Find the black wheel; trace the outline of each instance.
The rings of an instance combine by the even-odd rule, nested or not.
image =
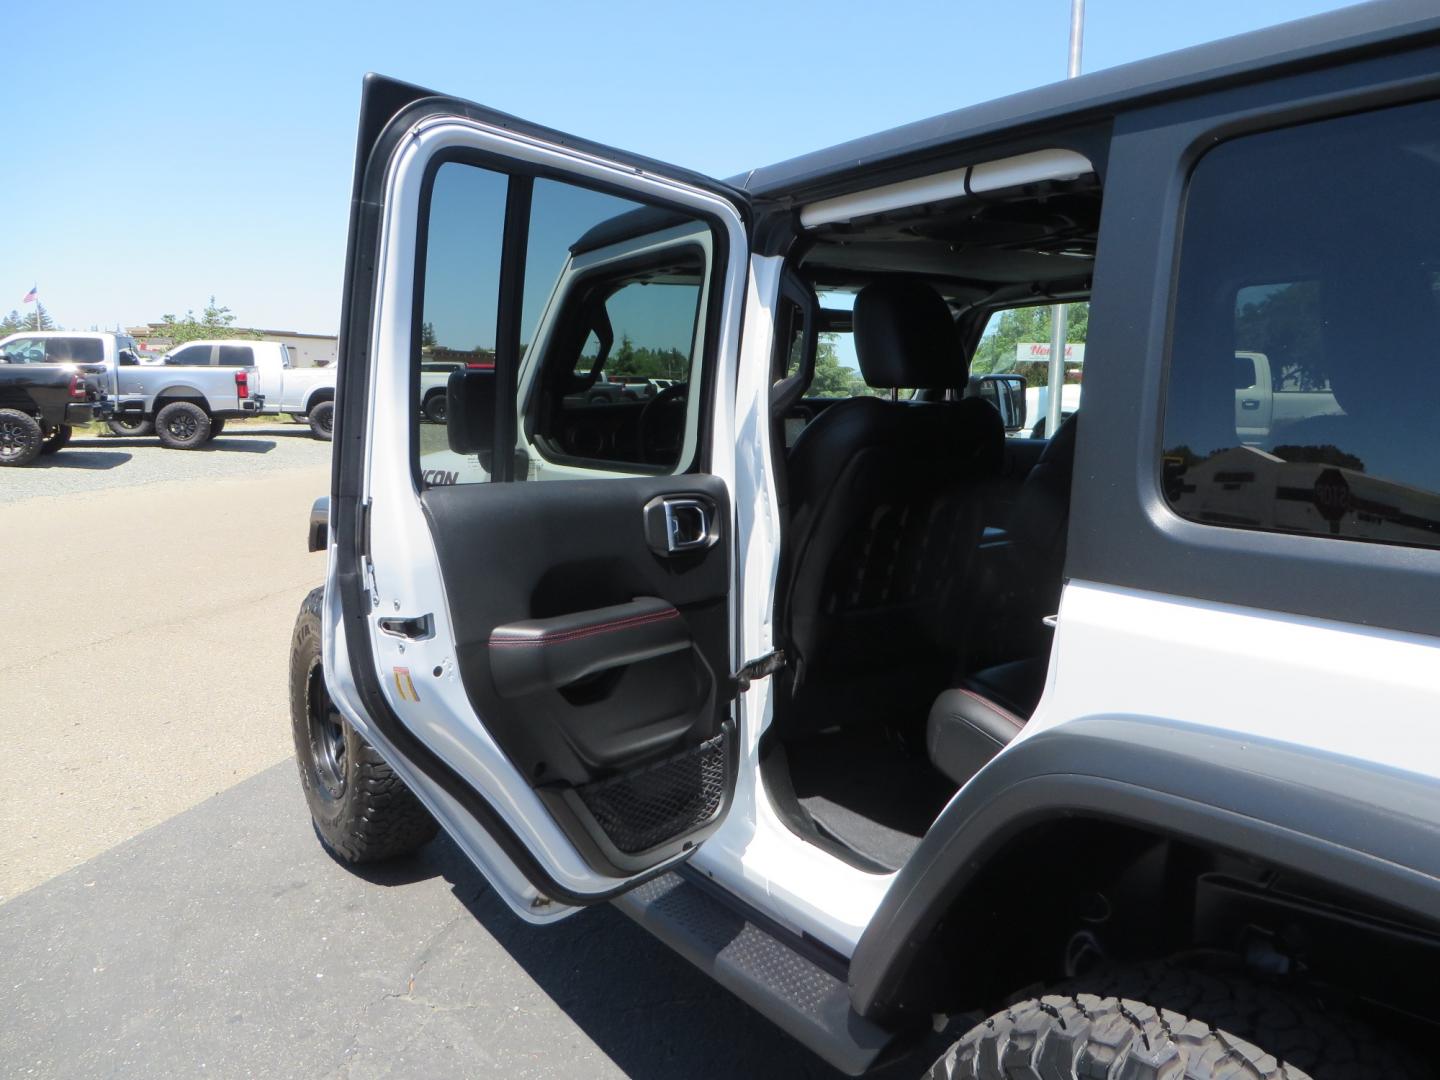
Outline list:
[[[186,401],[169,403],[159,411],[155,419],[156,432],[162,444],[171,449],[195,449],[203,445],[209,440],[213,421],[199,405]]]
[[[927,1080],[976,1080],[983,1077],[1029,1077],[1064,1080],[1103,1076],[1153,1080],[1355,1080],[1382,1076],[1390,1080],[1415,1080],[1432,1075],[1356,1020],[1321,1009],[1286,993],[1245,981],[1171,965],[1112,972],[1057,988],[1057,992],[1017,1003],[974,1027],[934,1063]]]
[[[312,407],[308,414],[308,420],[314,437],[323,441],[332,441],[333,435],[334,401],[323,401]]]
[[[43,439],[40,451],[41,455],[48,455],[56,453],[68,444],[73,434],[73,428],[69,425],[61,425],[51,430]]]
[[[409,854],[434,837],[438,826],[423,805],[372,748],[336,710],[326,689],[321,658],[321,614],[324,590],[316,588],[305,598],[295,624],[290,657],[290,706],[297,765],[314,826],[323,843],[339,857],[350,863],[376,862]]]
[[[40,423],[32,416],[14,409],[0,409],[0,466],[22,466],[30,463],[42,452],[43,437]]]
[[[211,419],[211,424],[209,440],[212,440],[221,434],[225,427],[225,418],[217,417]]]
[[[108,419],[106,423],[109,429],[116,435],[124,437],[146,437],[155,433],[154,423],[138,414],[118,414]]]
[[[446,392],[437,390],[429,393],[423,402],[423,411],[425,418],[434,423],[441,424],[446,423],[447,407]]]

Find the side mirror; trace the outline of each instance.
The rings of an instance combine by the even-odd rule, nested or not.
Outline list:
[[[1001,416],[1006,432],[1023,431],[1027,420],[1026,383],[1024,377],[1016,374],[987,374],[980,377],[977,395],[995,406]]]
[[[117,359],[120,366],[135,366],[139,364],[138,356],[131,349],[120,349]]]
[[[495,370],[462,368],[451,372],[447,379],[446,394],[446,432],[449,449],[455,453],[465,455],[482,454],[488,457],[493,451],[495,407]]]
[[[308,550],[312,552],[325,551],[328,545],[329,509],[329,496],[323,496],[316,499],[312,506],[308,524]]]

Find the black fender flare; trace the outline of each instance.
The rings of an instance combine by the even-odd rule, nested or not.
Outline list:
[[[1137,828],[1255,857],[1271,864],[1331,882],[1417,916],[1419,922],[1440,925],[1440,780],[1301,746],[1147,717],[1121,716],[1079,719],[1021,740],[992,761],[951,800],[892,884],[852,955],[849,979],[853,1008],[862,1016],[883,1021],[925,1009],[926,1002],[915,999],[922,959],[939,924],[993,855],[1028,828],[1057,819],[1084,818],[1132,824]]]

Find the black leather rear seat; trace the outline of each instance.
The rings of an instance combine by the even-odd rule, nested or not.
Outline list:
[[[927,724],[927,749],[933,765],[958,783],[963,784],[1020,733],[1039,701],[1048,669],[1048,654],[999,665],[973,674],[959,687],[942,692],[932,705]]]
[[[927,722],[927,750],[934,766],[962,786],[1021,731],[1039,703],[1048,669],[1049,649],[1041,654],[989,667],[966,677],[959,687],[942,692],[934,701]],[[1033,619],[1057,611],[1062,582],[1077,413],[1062,424],[1023,484],[1013,517],[1011,530],[1020,549],[1016,568],[1032,584],[1024,603],[1034,607]]]

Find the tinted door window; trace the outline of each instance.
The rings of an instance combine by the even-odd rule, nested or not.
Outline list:
[[[189,346],[179,350],[168,358],[167,363],[172,365],[187,366],[210,366],[212,358],[212,346]]]
[[[424,235],[423,302],[414,367],[419,399],[414,415],[421,482],[436,485],[487,481],[493,470],[492,451],[465,450],[476,440],[500,439],[499,418],[511,409],[517,437],[512,453],[515,479],[683,471],[693,462],[698,440],[697,366],[711,265],[711,230],[699,221],[579,186],[549,179],[511,178],[468,163],[444,162],[434,174]],[[515,376],[518,396],[497,405],[493,416],[450,416],[448,389],[453,379],[470,401],[491,401],[504,372],[496,373],[499,296],[507,200],[513,185],[530,185],[530,211],[523,236],[525,261],[516,331],[522,360]]]
[[[1348,539],[1440,547],[1440,324],[1431,268],[1440,263],[1440,219],[1430,211],[1440,193],[1440,103],[1427,103],[1326,121],[1237,139],[1206,154],[1192,176],[1186,212],[1166,403],[1163,459],[1164,489],[1172,507],[1186,518],[1211,524]],[[1271,413],[1251,429],[1237,424],[1237,398],[1247,377],[1253,389],[1268,391]],[[1237,353],[1253,362],[1254,372],[1237,367]]]
[[[227,346],[223,345],[218,347],[219,358],[217,366],[226,367],[248,367],[254,365],[254,351],[251,347],[243,346]]]
[[[77,338],[59,337],[46,340],[46,362],[55,363],[77,363],[94,364],[103,363],[104,358],[103,341],[97,338]]]

